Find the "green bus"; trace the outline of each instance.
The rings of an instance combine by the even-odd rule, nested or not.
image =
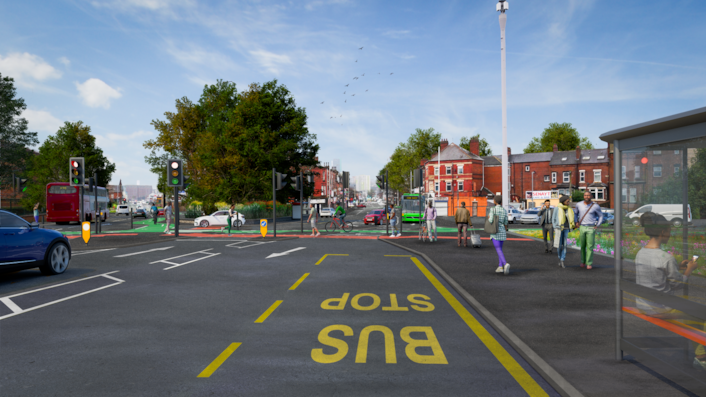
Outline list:
[[[422,206],[424,201],[420,202],[420,194],[416,193],[407,193],[402,195],[401,204],[401,218],[402,222],[419,222],[420,218],[420,213],[423,218],[423,210]],[[422,200],[424,200],[424,195],[422,195]]]

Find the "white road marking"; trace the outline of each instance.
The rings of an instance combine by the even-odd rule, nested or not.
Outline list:
[[[267,257],[265,258],[267,259],[275,257],[283,256],[287,255],[292,252],[294,252],[300,250],[306,249],[306,247],[299,247],[280,253],[274,253],[270,255]]]
[[[108,249],[91,250],[81,251],[77,251],[72,253],[72,256],[95,253],[113,250],[116,248],[110,248]]]
[[[244,240],[240,240],[227,245],[225,246],[228,247],[241,249],[260,245],[265,244],[273,243],[273,241],[254,241]],[[248,245],[241,245],[239,244],[244,244],[247,243],[252,243]]]
[[[118,258],[125,257],[142,254],[157,251],[161,251],[173,248],[173,246],[168,247],[158,248],[137,252],[131,253],[115,256],[114,257]]]
[[[120,284],[125,281],[109,275],[119,271],[113,271],[106,273],[71,281],[50,286],[37,289],[16,294],[1,298],[0,297],[0,302],[4,303],[14,313],[0,317],[1,320],[20,314],[35,310],[41,308],[94,292]],[[60,299],[26,309],[22,309],[11,300],[11,298],[57,287],[91,279],[98,277],[103,277],[117,281],[114,283]]]
[[[150,262],[150,264],[159,263],[164,263],[174,265],[170,267],[162,269],[167,270],[186,265],[191,263],[209,258],[215,256],[220,255],[220,253],[213,253],[207,252],[214,248],[210,248],[208,249],[194,252],[187,254],[182,255],[161,260]],[[194,255],[196,254],[202,254],[207,256],[182,263],[181,264],[170,262],[171,260],[187,256]]]

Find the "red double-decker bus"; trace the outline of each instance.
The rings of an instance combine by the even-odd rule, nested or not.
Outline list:
[[[55,182],[47,184],[46,221],[60,224],[72,222],[80,222],[80,187],[76,186],[70,186],[68,182]],[[85,216],[85,221],[91,221],[96,219],[95,197],[95,193],[88,193],[88,186],[84,186],[84,192],[83,208]],[[98,203],[98,211],[102,213],[102,221],[107,220],[109,211],[108,210],[109,199],[107,189],[101,187],[97,187]]]

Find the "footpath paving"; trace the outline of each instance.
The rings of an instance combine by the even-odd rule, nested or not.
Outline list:
[[[596,255],[593,270],[580,269],[580,252],[572,249],[567,252],[566,269],[559,268],[556,254],[545,254],[543,243],[517,234],[507,236],[516,239],[505,242],[505,257],[511,265],[511,273],[506,276],[494,272],[499,260],[486,232],[481,232],[483,248],[459,247],[451,234],[443,234],[437,243],[422,242],[415,236],[380,239],[422,253],[435,263],[580,393],[586,396],[621,396],[634,395],[655,397],[695,395],[633,360],[615,361],[615,284],[612,258]]]

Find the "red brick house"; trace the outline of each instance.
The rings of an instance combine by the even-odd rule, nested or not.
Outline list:
[[[480,196],[480,191],[483,186],[483,159],[478,156],[480,143],[476,140],[470,142],[470,152],[453,143],[449,144],[447,140],[443,139],[440,146],[440,159],[438,153],[422,164],[425,168],[425,191],[434,193],[438,196]]]

